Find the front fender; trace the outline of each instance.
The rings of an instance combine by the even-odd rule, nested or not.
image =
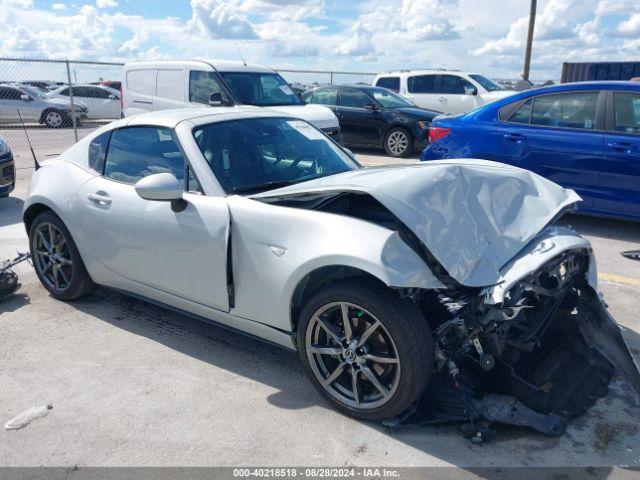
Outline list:
[[[399,233],[369,222],[336,214],[272,205],[240,197],[229,197],[232,222],[232,257],[235,305],[231,313],[287,331],[291,329],[290,308],[293,295],[300,282],[313,271],[329,266],[346,266],[366,272],[390,287],[435,289],[444,287],[419,256],[400,237]]]

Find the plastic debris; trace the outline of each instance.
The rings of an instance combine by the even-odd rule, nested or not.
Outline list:
[[[5,430],[21,429],[28,425],[36,419],[41,418],[49,414],[50,411],[53,407],[49,404],[43,406],[33,407],[21,413],[12,419],[7,422],[4,426]]]

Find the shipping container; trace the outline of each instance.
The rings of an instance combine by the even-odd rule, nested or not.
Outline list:
[[[562,83],[587,81],[608,80],[629,80],[635,77],[640,77],[640,61],[636,62],[605,62],[563,63],[562,75],[561,80]]]

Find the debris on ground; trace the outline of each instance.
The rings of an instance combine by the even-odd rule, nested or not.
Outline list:
[[[30,261],[30,253],[18,253],[18,256],[11,260],[0,262],[0,300],[4,297],[16,292],[20,286],[17,274],[10,268],[24,261]]]
[[[35,420],[43,417],[49,414],[52,409],[52,405],[48,404],[43,406],[33,407],[21,413],[12,419],[7,422],[4,426],[5,430],[11,430],[20,429],[25,427]]]
[[[626,258],[633,260],[640,260],[640,250],[628,250],[630,251],[625,251],[621,252],[621,255]]]

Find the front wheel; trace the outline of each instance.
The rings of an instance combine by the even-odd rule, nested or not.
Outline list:
[[[400,414],[414,402],[426,387],[433,368],[434,348],[430,330],[422,314],[411,301],[400,299],[390,290],[369,282],[342,282],[337,282],[315,294],[308,302],[301,313],[297,336],[300,357],[307,373],[315,387],[336,409],[355,417],[371,421],[380,421]]]
[[[60,128],[68,124],[69,118],[65,113],[54,109],[51,109],[46,112],[43,119],[46,126],[50,128]]]
[[[384,147],[387,154],[393,157],[400,158],[406,157],[413,152],[413,141],[410,134],[404,128],[400,128],[392,128],[385,136],[384,143]]]
[[[56,298],[62,300],[75,300],[89,293],[95,286],[88,274],[75,244],[67,228],[57,215],[49,210],[38,215],[34,220],[29,230],[30,250],[34,267],[38,277],[45,288]]]

